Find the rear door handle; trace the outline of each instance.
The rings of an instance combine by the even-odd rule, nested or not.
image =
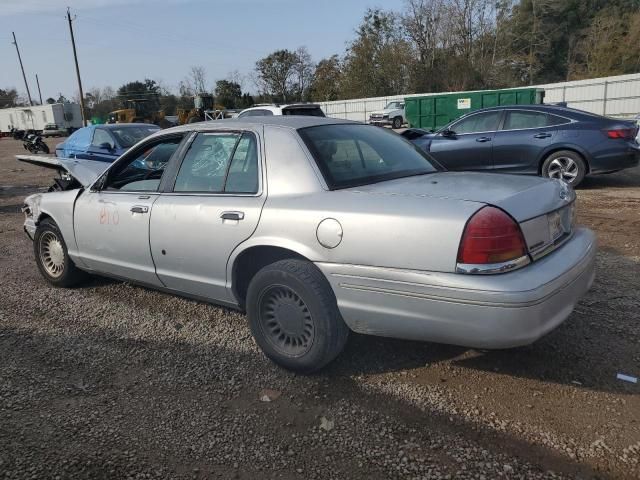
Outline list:
[[[224,211],[219,217],[223,220],[234,220],[238,221],[244,219],[244,212],[238,211]]]
[[[534,138],[541,139],[548,138],[552,136],[552,134],[548,133],[539,133],[535,135],[534,134]]]
[[[480,137],[475,140],[478,142],[486,142],[491,141],[491,138],[489,137]]]
[[[132,206],[130,210],[133,213],[141,213],[139,214],[147,213],[148,211],[148,207],[146,206]]]

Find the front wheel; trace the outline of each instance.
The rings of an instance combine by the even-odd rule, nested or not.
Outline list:
[[[393,119],[392,128],[395,129],[400,129],[402,125],[402,117],[396,117]]]
[[[258,345],[271,360],[287,369],[303,373],[310,373],[323,367],[333,360],[343,349],[348,338],[349,330],[339,312],[334,294],[327,280],[314,264],[306,261],[294,259],[287,259],[265,266],[253,277],[247,292],[247,312],[252,333]]]
[[[572,151],[566,150],[562,150],[550,154],[545,160],[542,167],[542,176],[549,178],[554,178],[562,180],[573,187],[575,187],[581,183],[586,173],[586,164],[580,155]]]
[[[86,273],[78,269],[68,255],[67,248],[59,228],[53,220],[47,218],[40,222],[36,231],[34,238],[34,251],[37,265],[43,277],[51,284],[58,287],[70,287],[76,285],[86,278]]]

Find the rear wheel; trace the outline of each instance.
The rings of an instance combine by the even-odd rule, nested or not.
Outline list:
[[[271,360],[287,369],[304,373],[310,373],[323,367],[333,360],[343,349],[347,341],[349,330],[342,319],[329,283],[316,266],[309,262],[295,259],[288,259],[273,263],[261,269],[252,279],[247,292],[247,312],[252,333],[258,345]]]
[[[400,129],[402,125],[402,117],[396,117],[393,119],[392,128],[395,129]]]
[[[586,164],[580,155],[572,151],[566,150],[562,150],[550,154],[545,160],[542,167],[542,174],[544,177],[560,179],[574,187],[581,183],[586,173]]]
[[[68,255],[67,248],[59,228],[53,220],[47,218],[40,222],[36,231],[34,238],[34,251],[37,265],[41,273],[46,280],[54,286],[63,287],[70,287],[79,283],[85,279],[88,274],[78,269]]]

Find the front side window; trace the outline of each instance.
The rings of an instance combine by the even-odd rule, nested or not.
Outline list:
[[[110,134],[106,131],[102,129],[96,129],[94,132],[92,143],[93,146],[100,147],[108,143],[110,149],[114,149],[114,143],[113,139]]]
[[[435,172],[439,167],[422,151],[395,133],[376,127],[365,125],[339,124],[337,125],[325,125],[305,128],[297,130],[313,156],[330,188],[335,189],[368,184],[398,178]]]
[[[242,134],[234,132],[228,133],[209,133],[199,134],[192,143],[183,161],[177,176],[174,188],[174,192],[240,193],[255,193],[258,189],[258,168],[257,145],[254,135],[247,133]]]
[[[158,190],[163,173],[167,164],[177,149],[182,140],[182,136],[176,136],[149,144],[137,149],[122,162],[120,162],[109,171],[103,190],[137,191],[154,192]]]
[[[507,111],[503,130],[516,130],[521,129],[542,128],[549,125],[548,117],[545,113],[530,111],[522,111],[511,110]]]
[[[450,130],[458,134],[478,133],[495,131],[497,129],[502,113],[501,111],[493,111],[481,113],[471,115],[461,120],[450,127]]]

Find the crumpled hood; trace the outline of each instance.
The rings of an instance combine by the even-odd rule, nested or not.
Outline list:
[[[16,155],[17,160],[60,171],[65,171],[79,182],[84,187],[88,187],[112,164],[100,161],[71,159],[53,157],[42,155]]]
[[[520,222],[557,209],[575,200],[575,193],[572,188],[560,181],[530,176],[467,172],[439,172],[429,174],[404,178],[347,189],[353,192],[381,195],[448,198],[464,201],[469,201],[492,205],[502,208]]]

